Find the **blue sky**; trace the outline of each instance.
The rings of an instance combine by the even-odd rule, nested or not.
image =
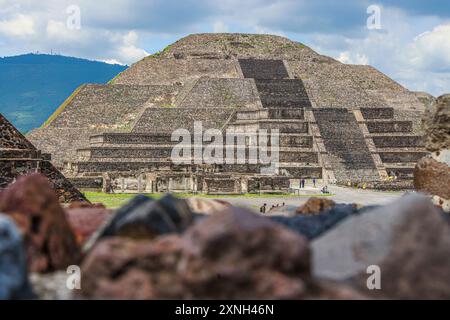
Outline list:
[[[208,0],[155,0],[151,1],[131,0],[90,1],[86,0],[0,0],[0,56],[14,55],[29,52],[53,52],[92,59],[130,64],[149,54],[160,50],[177,39],[190,33],[219,32],[266,33],[282,35],[305,44],[322,54],[328,55],[345,63],[368,64],[372,65],[412,90],[425,91],[438,95],[450,91],[450,1],[427,0],[377,1],[355,0],[342,1],[320,0],[313,1],[305,0],[229,0],[216,1]],[[380,29],[369,29],[366,22],[370,15],[366,9],[375,4],[380,10]],[[68,28],[66,23],[75,17],[81,28]],[[72,9],[71,4],[79,8],[79,19]]]

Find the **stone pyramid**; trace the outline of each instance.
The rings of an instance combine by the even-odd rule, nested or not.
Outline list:
[[[32,145],[7,119],[0,114],[0,190],[7,187],[11,183],[15,181],[20,175],[39,172],[48,178],[51,182],[61,201],[67,202],[77,200],[85,200],[84,196],[51,164],[49,155],[43,154]]]
[[[285,192],[300,178],[317,178],[321,183],[360,184],[375,188],[407,188],[411,185],[414,163],[426,153],[423,147],[420,119],[425,107],[416,95],[372,67],[363,65],[347,65],[317,53],[303,44],[279,36],[242,34],[195,34],[181,39],[160,52],[137,62],[105,85],[83,85],[74,92],[42,127],[30,133],[29,137],[39,148],[52,155],[56,165],[63,167],[65,171],[78,186],[141,192],[188,191],[212,193]],[[277,170],[272,174],[261,174],[261,165],[252,163],[206,165],[202,164],[176,165],[169,159],[174,144],[170,135],[175,129],[184,128],[192,132],[195,121],[201,121],[204,130],[214,128],[223,131],[231,129],[244,135],[253,130],[278,130],[280,149]],[[394,183],[389,176],[396,177]]]

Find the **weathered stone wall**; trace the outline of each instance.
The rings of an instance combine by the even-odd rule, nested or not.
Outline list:
[[[65,162],[73,162],[78,159],[77,152],[78,149],[83,149],[89,147],[89,139],[91,135],[99,134],[105,131],[100,129],[89,129],[67,128],[39,128],[32,131],[26,135],[36,146],[40,150],[43,152],[48,153],[52,155],[52,163],[59,169],[63,168]]]
[[[366,123],[368,129],[370,133],[411,133],[412,131],[412,122],[410,121],[372,121]]]
[[[135,133],[171,133],[175,130],[180,129],[185,129],[193,132],[194,121],[201,121],[204,129],[221,129],[225,125],[227,121],[234,113],[235,109],[233,108],[199,108],[201,107],[191,108],[184,107],[176,108],[168,107],[166,108],[147,108],[132,130]]]
[[[379,152],[380,156],[383,162],[388,163],[415,163],[421,158],[427,155],[427,153],[425,152]]]
[[[418,136],[375,136],[371,138],[377,148],[386,148],[388,147],[393,148],[416,147],[424,147],[424,142],[422,137]]]
[[[144,109],[144,104],[152,97],[157,97],[164,101],[164,97],[169,103],[177,90],[175,87],[161,86],[139,86],[117,85],[86,85],[72,100],[64,109],[48,126],[52,128],[80,128],[101,129],[106,128],[118,131],[130,131],[133,125]]]
[[[321,62],[317,61],[306,63],[308,62],[290,60],[286,62],[293,75],[297,78],[302,79],[309,97],[313,103],[313,107],[330,108],[328,107],[343,108],[376,107],[385,107],[382,100],[368,95],[352,78],[348,77],[348,66],[334,61]]]
[[[394,116],[394,109],[392,108],[360,108],[361,113],[366,120],[381,119],[392,119]]]
[[[189,108],[237,108],[245,110],[245,109],[249,108],[253,109],[258,108],[258,94],[254,88],[254,84],[252,80],[248,79],[227,79],[209,78],[201,77],[196,83],[178,107]]]
[[[268,59],[276,59],[280,60],[293,59],[298,59],[304,61],[309,61],[314,59],[322,61],[332,59],[318,54],[303,44],[279,36],[258,34],[243,34],[235,33],[231,34],[227,33],[223,34],[217,33],[212,34],[195,34],[184,37],[165,49],[158,57],[169,59],[184,59],[188,60],[207,59],[214,61],[218,59],[237,59],[241,58]]]
[[[170,59],[163,59],[156,57],[147,57],[131,66],[131,67],[121,73],[113,82],[115,84],[140,85],[163,85],[186,84],[199,78],[204,76],[214,78],[240,78],[236,68],[236,62],[232,60],[212,60],[208,59],[198,60]]]
[[[21,149],[34,149],[33,145],[17,130],[12,126],[10,122],[6,120],[3,115],[0,114],[0,133],[1,131],[0,140],[0,148]],[[0,154],[0,158],[2,157]]]

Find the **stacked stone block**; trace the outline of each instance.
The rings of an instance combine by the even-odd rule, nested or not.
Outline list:
[[[15,181],[19,176],[32,173],[40,173],[47,177],[52,184],[61,201],[67,202],[71,201],[84,199],[84,197],[50,162],[50,157],[46,154],[42,154],[5,118],[0,113],[0,191]]]

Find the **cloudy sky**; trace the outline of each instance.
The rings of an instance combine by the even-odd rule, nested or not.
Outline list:
[[[130,64],[149,54],[160,50],[177,39],[190,33],[215,32],[270,33],[286,36],[309,46],[320,53],[331,56],[345,63],[368,64],[372,65],[412,90],[425,91],[438,95],[450,91],[450,0],[408,0],[390,1],[350,0],[346,1],[314,0],[220,0],[109,0],[105,1],[71,0],[0,0],[0,57],[38,51],[47,53],[51,52],[104,61]]]

